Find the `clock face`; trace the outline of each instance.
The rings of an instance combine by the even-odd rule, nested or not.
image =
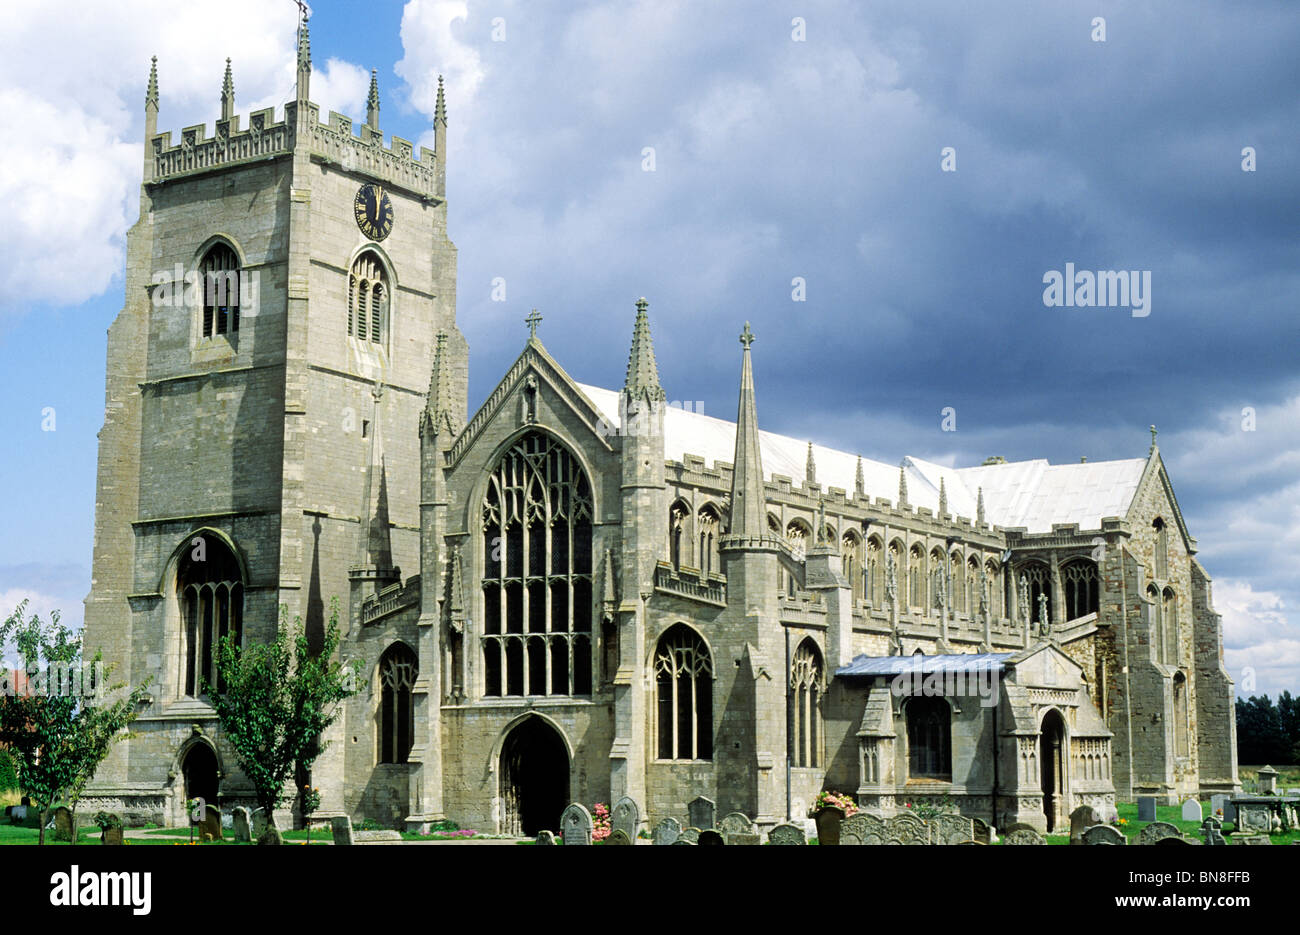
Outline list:
[[[366,184],[360,188],[354,201],[354,213],[359,228],[370,240],[381,241],[387,237],[392,229],[394,218],[394,209],[390,198],[382,186],[375,184]]]

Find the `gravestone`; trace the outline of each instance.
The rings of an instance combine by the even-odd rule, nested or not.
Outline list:
[[[691,841],[683,839],[679,839],[673,842],[674,847],[678,845],[685,846],[696,846],[696,842]]]
[[[622,830],[631,842],[635,840],[639,832],[640,824],[639,809],[634,800],[624,795],[615,804],[611,812],[611,829],[616,830]]]
[[[543,829],[538,834],[536,844],[539,846],[555,846],[555,842],[554,835],[551,831]]]
[[[700,831],[697,844],[703,846],[720,846],[726,843],[721,833],[713,829],[705,829]]]
[[[221,811],[215,806],[206,804],[203,816],[198,823],[197,832],[201,840],[208,840],[215,841],[223,839]]]
[[[259,807],[251,812],[251,833],[254,839],[259,841],[268,828],[273,825],[273,822],[268,822],[265,810]]]
[[[1277,771],[1273,767],[1266,765],[1257,771],[1258,794],[1264,795],[1275,794],[1276,790]]]
[[[753,846],[761,844],[761,837],[757,832],[750,833],[737,832],[726,835],[725,840],[726,844],[730,846]]]
[[[710,799],[700,795],[688,804],[688,815],[691,826],[702,830],[715,828],[716,819],[716,804]]]
[[[991,843],[991,828],[984,820],[977,818],[972,819],[973,829],[973,840],[978,843],[987,845]]]
[[[1081,805],[1070,814],[1070,844],[1074,845],[1081,844],[1082,833],[1089,827],[1102,823],[1096,809],[1089,805]]]
[[[584,806],[578,803],[573,803],[566,808],[561,817],[561,830],[564,846],[591,845],[592,841],[593,823],[590,814]]]
[[[926,822],[911,812],[904,812],[886,819],[885,824],[886,844],[893,845],[930,845],[930,838],[929,827]]]
[[[1221,832],[1221,822],[1212,816],[1207,818],[1203,821],[1201,830],[1205,845],[1219,846],[1226,845],[1226,841]]]
[[[1163,839],[1182,837],[1177,827],[1170,823],[1161,821],[1156,821],[1145,826],[1139,834],[1137,842],[1140,845],[1151,845]]]
[[[841,847],[845,844],[852,844],[878,846],[886,843],[885,826],[883,820],[876,816],[859,812],[841,823],[840,833]]]
[[[387,842],[398,842],[402,840],[401,833],[392,829],[383,829],[381,830],[357,830],[353,832],[353,840],[356,845]]]
[[[1086,845],[1126,845],[1127,841],[1122,832],[1112,826],[1106,825],[1096,825],[1083,832],[1082,842]]]
[[[627,846],[631,846],[633,842],[626,832],[621,828],[615,828],[607,837],[604,842],[606,845]]]
[[[930,840],[933,845],[953,845],[974,840],[974,830],[972,820],[959,815],[948,814],[936,816],[930,820]]]
[[[334,845],[339,846],[354,846],[354,837],[350,817],[344,814],[343,816],[336,816],[331,819],[331,828]]]
[[[1234,836],[1233,843],[1245,845],[1271,845],[1271,841],[1267,834],[1253,834],[1249,835],[1240,835]]]
[[[1231,804],[1229,795],[1223,794],[1214,794],[1211,798],[1210,816],[1223,820],[1231,820],[1227,814],[1227,809]]]
[[[1157,816],[1156,807],[1156,798],[1148,796],[1143,796],[1138,798],[1138,820],[1144,822],[1155,821]]]
[[[63,806],[58,806],[52,813],[54,828],[54,840],[59,841],[72,842],[74,838],[73,816],[70,810]]]
[[[655,827],[652,833],[652,837],[654,845],[671,845],[677,842],[681,834],[681,825],[675,818],[668,817],[661,820]]]
[[[257,838],[257,845],[283,845],[283,840],[278,830],[272,825],[268,825],[263,833]]]
[[[232,811],[232,829],[234,839],[238,842],[248,843],[252,841],[251,824],[251,812],[247,807],[237,806]]]
[[[723,817],[717,828],[723,836],[726,844],[730,845],[739,843],[732,839],[738,836],[750,835],[754,833],[753,822],[742,813],[734,812]]]
[[[1188,798],[1182,805],[1182,820],[1200,823],[1204,817],[1201,804],[1197,800]]]
[[[1003,839],[1003,844],[1010,846],[1041,845],[1046,843],[1043,837],[1032,827],[1020,827],[1007,833]]]
[[[124,841],[124,830],[120,823],[112,825],[103,830],[101,837],[102,843],[106,845],[123,845]]]
[[[691,827],[682,830],[676,843],[685,843],[693,845],[699,844],[698,843],[701,830],[697,828]]]
[[[792,824],[779,824],[771,829],[768,836],[769,844],[774,845],[806,845],[804,829]]]
[[[1271,829],[1272,823],[1270,810],[1266,804],[1256,803],[1236,802],[1236,830],[1241,831],[1267,834]]]

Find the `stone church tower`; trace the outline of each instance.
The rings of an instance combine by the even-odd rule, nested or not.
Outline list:
[[[213,137],[200,125],[182,129],[179,141],[157,129],[160,100],[156,59],[148,80],[140,218],[129,232],[125,305],[109,330],[105,425],[100,434],[92,588],[86,602],[86,636],[132,685],[150,680],[151,702],[134,726],[137,737],[116,747],[89,794],[158,815],[177,816],[185,798],[244,787],[229,750],[214,740],[216,722],[200,688],[214,677],[214,644],[224,633],[261,641],[276,631],[281,604],[318,640],[336,597],[345,634],[353,592],[370,595],[420,567],[421,472],[419,435],[436,335],[443,376],[440,400],[449,415],[464,421],[468,349],[455,321],[456,251],[446,231],[446,114],[440,88],[435,122],[435,153],[396,137],[384,146],[377,81],[373,76],[364,124],[332,112],[325,124],[310,97],[311,46],[305,20],[299,30],[296,94],[278,122],[270,109],[251,113],[245,126],[234,110],[234,80],[228,60]],[[328,809],[341,776],[345,745],[335,742],[317,766]]]

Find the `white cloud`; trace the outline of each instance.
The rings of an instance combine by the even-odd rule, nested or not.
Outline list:
[[[456,107],[456,120],[449,120],[449,127],[468,125],[473,113],[471,105],[485,74],[478,50],[458,39],[455,33],[464,29],[469,15],[468,4],[462,0],[410,0],[404,9],[400,28],[405,57],[395,65],[395,72],[410,85],[410,101],[417,110],[430,118],[434,115],[439,74],[443,76],[450,107]],[[485,30],[490,29],[490,19],[480,18],[476,25]]]

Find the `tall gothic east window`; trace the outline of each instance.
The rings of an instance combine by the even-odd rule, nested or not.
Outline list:
[[[712,665],[711,656],[702,638],[691,628],[683,624],[675,624],[662,636],[657,645],[654,660],[657,697],[658,758],[668,760],[708,760],[712,758]]]
[[[792,765],[796,767],[820,767],[822,738],[821,721],[821,704],[823,688],[823,669],[821,655],[816,645],[809,637],[800,643],[791,664],[790,679],[791,702],[790,707],[790,739],[792,751]]]
[[[569,450],[547,434],[531,431],[513,443],[490,473],[482,511],[484,612],[483,621],[484,695],[495,696],[589,695],[592,690],[592,492],[587,476]]]
[[[396,642],[386,650],[380,660],[379,673],[381,691],[379,717],[379,763],[406,763],[412,746],[414,730],[414,713],[412,701],[412,691],[418,672],[418,661],[413,650],[404,643]]]

